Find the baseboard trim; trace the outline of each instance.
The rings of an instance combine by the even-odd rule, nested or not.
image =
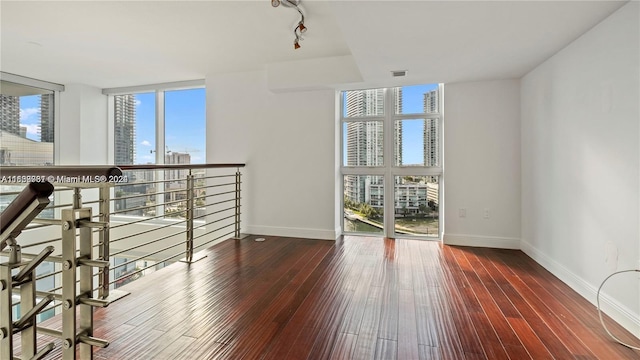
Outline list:
[[[600,284],[594,285],[577,275],[526,241],[521,240],[521,250],[543,267],[570,287],[595,306],[596,302],[597,290]],[[625,306],[603,292],[600,297],[601,310],[626,329],[640,339],[640,319],[638,315]]]
[[[484,236],[464,234],[443,234],[443,243],[447,245],[465,246],[486,247],[508,249],[520,249],[520,239],[517,238],[501,237]]]
[[[336,230],[313,229],[303,228],[276,227],[269,226],[251,225],[247,227],[247,233],[273,236],[294,237],[325,240],[337,240]]]

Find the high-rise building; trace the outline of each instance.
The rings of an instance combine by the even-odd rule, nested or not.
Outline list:
[[[165,156],[165,164],[171,165],[174,164],[191,164],[191,157],[189,153],[173,152],[168,152]],[[188,169],[181,169],[179,170],[170,170],[166,171],[166,181],[185,181],[189,171]]]
[[[383,162],[383,122],[377,121],[359,121],[347,123],[347,159],[346,166],[381,166]],[[384,89],[369,89],[346,92],[345,100],[346,108],[346,118],[356,118],[370,116],[384,116]],[[363,176],[346,176],[344,184],[346,197],[351,201],[358,203],[365,203],[370,197],[367,192],[370,187],[371,177]]]
[[[383,121],[355,121],[346,123],[346,166],[383,166]],[[421,206],[427,206],[430,200],[437,205],[438,201],[438,177],[404,177],[396,176],[393,184],[395,197],[394,201],[396,214],[407,212],[413,214],[419,213]],[[440,122],[438,118],[428,118],[429,115],[438,114],[438,89],[424,93],[423,103],[424,112],[427,116],[422,127],[424,146],[424,166],[439,166],[439,126]],[[346,199],[356,203],[369,203],[373,208],[383,209],[383,176],[357,176],[347,175],[344,182]],[[384,92],[381,88],[372,90],[348,91],[345,96],[345,114],[347,118],[372,117],[384,117]],[[401,120],[395,120],[394,125],[394,165],[399,166],[403,165],[403,129]],[[393,88],[394,97],[393,114],[402,114],[402,87]]]
[[[40,124],[21,125],[20,110],[21,96],[3,95],[0,94],[0,136],[2,139],[0,142],[0,164],[5,165],[31,165],[36,166],[53,164],[53,128],[54,124],[53,109],[53,94],[49,94],[37,95],[40,99],[40,105],[36,110],[41,115]],[[28,131],[30,126],[37,126],[37,131],[40,136],[40,140],[28,138]],[[47,131],[41,132],[43,122],[47,127]]]
[[[131,94],[126,95],[119,95],[114,97],[115,103],[115,112],[114,116],[115,124],[115,164],[119,165],[134,164],[136,159],[135,128],[135,96]]]
[[[438,91],[439,90],[435,89],[424,94],[424,109],[425,113],[430,114],[437,113],[438,111]]]
[[[382,165],[383,159],[383,123],[379,121],[363,121],[361,122],[352,122],[347,124],[347,166],[378,166]],[[384,116],[384,89],[371,89],[369,90],[348,91],[346,94],[346,116],[349,118],[354,118],[374,116]]]
[[[27,127],[20,124],[20,96],[0,95],[0,130],[23,137],[27,137]],[[40,116],[40,123],[37,132],[40,138],[40,142],[54,142],[54,123],[53,94],[38,94],[39,102],[38,112]]]
[[[166,208],[168,209],[177,210],[181,207],[187,208],[186,202],[174,203],[179,200],[187,200],[187,177],[189,174],[189,169],[172,169],[170,170],[165,170],[165,190],[167,191],[165,195],[165,202],[169,202],[173,203]],[[165,155],[165,165],[174,165],[191,164],[191,157],[189,153],[168,151]]]
[[[170,151],[172,152],[168,152],[165,156],[165,164],[190,164],[191,162],[191,157],[189,153],[183,152],[185,153]]]
[[[41,94],[40,97],[40,126],[39,130],[41,142],[47,142],[54,143],[54,111],[53,94]]]
[[[20,136],[20,102],[18,96],[2,95],[0,93],[0,129],[9,133]]]
[[[347,123],[347,159],[346,166],[383,166],[384,152],[384,121],[358,121]],[[347,91],[345,97],[346,117],[351,118],[380,116],[385,117],[384,103],[385,97],[384,89],[370,89],[366,90]],[[371,185],[382,185],[382,177],[354,176],[345,176],[345,194],[349,200],[358,203],[370,202],[371,195],[369,190]],[[395,122],[394,133],[394,160],[396,165],[402,164],[402,122]],[[394,93],[394,113],[401,113],[402,107],[402,88],[395,88]]]
[[[424,127],[424,143],[425,147],[424,158],[424,166],[439,166],[439,119],[427,118]],[[438,89],[427,92],[424,95],[424,109],[426,114],[438,113]]]

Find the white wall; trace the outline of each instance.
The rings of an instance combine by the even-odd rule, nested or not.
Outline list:
[[[520,242],[520,104],[518,79],[445,84],[444,146],[444,186],[445,218],[444,243],[451,244],[519,249]],[[466,209],[466,217],[460,217],[460,208]],[[489,209],[488,218],[485,218],[485,209]]]
[[[266,72],[257,71],[244,73],[208,75],[206,79],[207,95],[207,160],[213,163],[243,162],[248,166],[243,171],[243,202],[242,231],[247,233],[326,239],[335,239],[337,235],[335,227],[335,92],[331,90],[285,92],[276,94],[269,91]]]
[[[617,270],[638,268],[640,241],[639,219],[640,193],[640,114],[638,102],[640,95],[638,2],[631,2],[522,78],[522,247],[525,252],[594,303],[596,289],[607,275]],[[622,275],[613,279],[604,290],[605,310],[619,322],[640,337],[640,297],[638,277],[637,273]]]
[[[56,129],[56,140],[58,149],[57,160],[57,165],[103,165],[108,163],[107,146],[108,129],[107,114],[107,97],[101,93],[101,89],[85,85],[75,84],[65,85],[65,91],[60,93],[60,117]]]

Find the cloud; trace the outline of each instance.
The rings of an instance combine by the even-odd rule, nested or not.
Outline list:
[[[21,127],[25,127],[27,132],[27,135],[38,135],[39,129],[40,129],[40,125],[36,124],[21,124]]]
[[[35,115],[39,113],[40,109],[38,108],[27,108],[23,109],[20,109],[20,122],[29,120],[32,115]]]
[[[137,99],[135,101],[134,99],[134,104],[135,106],[139,106],[141,105],[141,101]]]
[[[144,146],[151,147],[152,145],[149,141],[145,140],[143,140],[140,144]]]

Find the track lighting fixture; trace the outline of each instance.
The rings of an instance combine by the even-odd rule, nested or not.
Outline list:
[[[305,17],[303,13],[299,7],[300,0],[271,0],[271,4],[273,7],[277,7],[281,4],[286,7],[293,8],[297,10],[301,17],[300,21],[297,24],[294,28],[293,31],[295,39],[294,42],[294,49],[296,50],[301,47],[299,41],[303,40],[301,35],[307,31],[307,27],[304,24]]]
[[[284,5],[284,6],[289,7],[296,7],[299,5],[300,1],[301,0],[280,0],[278,1]]]

